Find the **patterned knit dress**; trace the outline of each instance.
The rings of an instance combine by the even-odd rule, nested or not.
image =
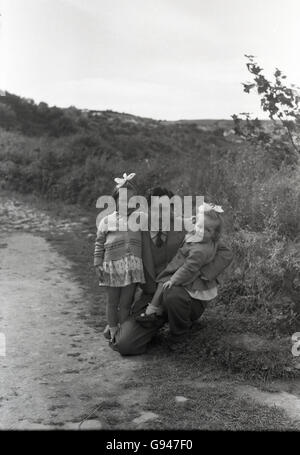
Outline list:
[[[136,232],[129,229],[127,225],[127,218],[121,216],[117,211],[101,219],[99,226],[95,245],[94,260],[94,265],[101,265],[103,268],[103,273],[99,282],[99,286],[122,287],[135,283],[145,283],[142,258],[142,252],[141,231]]]

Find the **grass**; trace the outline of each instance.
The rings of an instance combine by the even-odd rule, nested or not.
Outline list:
[[[288,418],[282,410],[276,407],[270,407],[259,403],[250,398],[237,393],[237,387],[249,383],[267,391],[269,382],[266,377],[261,382],[261,377],[250,363],[251,379],[245,380],[245,370],[232,372],[232,368],[226,368],[224,364],[220,367],[215,358],[207,361],[206,356],[202,354],[201,347],[195,340],[198,334],[194,333],[187,342],[178,352],[169,352],[161,342],[162,335],[153,343],[135,384],[130,385],[134,388],[142,385],[150,388],[151,392],[147,410],[155,412],[162,417],[157,421],[149,422],[147,429],[173,430],[192,429],[210,430],[251,431],[281,430],[299,430],[299,425]],[[176,403],[175,396],[183,396],[189,400],[183,405]],[[247,354],[243,351],[244,360]]]
[[[290,342],[286,337],[266,338],[265,327],[260,327],[254,313],[250,315],[228,312],[219,304],[207,309],[205,315],[198,326],[187,336],[186,342],[177,353],[170,351],[165,344],[165,329],[160,333],[152,343],[147,356],[141,361],[142,366],[137,375],[128,385],[129,389],[142,386],[150,389],[150,394],[147,409],[160,415],[160,420],[149,422],[147,428],[156,429],[163,429],[258,430],[297,429],[281,410],[261,405],[243,397],[236,396],[234,384],[246,381],[256,385],[274,379],[287,379],[296,377],[299,372],[291,368]],[[94,328],[97,333],[101,332],[106,324],[105,315],[105,297],[103,292],[98,286],[92,263],[94,243],[94,237],[82,232],[81,228],[76,226],[72,232],[58,235],[56,231],[43,233],[46,238],[58,252],[70,260],[74,277],[84,289],[87,296],[86,323]],[[84,216],[87,231],[95,234],[95,224],[96,210],[85,210],[80,207],[57,203],[46,202],[38,198],[16,194],[16,199],[22,200],[54,217],[77,221]],[[186,405],[176,405],[175,395],[184,395],[188,400]]]
[[[249,430],[253,431],[270,430],[289,430],[297,428],[285,415],[281,410],[258,404],[250,399],[236,396],[234,388],[228,384],[224,385],[209,386],[197,388],[197,385],[186,385],[166,376],[163,381],[152,384],[153,393],[149,405],[148,410],[156,413],[162,417],[158,421],[154,421],[149,424],[149,428],[153,429],[166,430],[170,429],[175,430],[228,430],[232,431],[239,430]],[[184,389],[184,396],[189,400],[183,404],[177,404],[175,400],[175,396],[181,396]]]

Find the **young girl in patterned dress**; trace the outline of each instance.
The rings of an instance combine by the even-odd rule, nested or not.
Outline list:
[[[129,215],[135,210],[127,208],[127,214],[121,214],[119,211],[119,192],[120,188],[127,188],[127,199],[137,194],[135,185],[131,181],[135,174],[128,175],[124,174],[122,179],[115,179],[118,183],[114,189],[113,196],[116,202],[117,210],[111,214],[103,218],[99,224],[95,246],[94,257],[94,262],[99,278],[99,285],[106,287],[107,293],[107,303],[106,312],[108,325],[103,334],[112,341],[120,324],[124,322],[128,317],[135,292],[137,283],[145,283],[143,268],[142,257],[141,230],[135,232],[129,229],[127,223]]]

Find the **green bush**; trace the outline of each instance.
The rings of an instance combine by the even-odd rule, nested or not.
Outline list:
[[[235,258],[221,291],[219,301],[224,303],[228,311],[251,314],[255,313],[269,333],[281,333],[290,334],[298,330],[300,326],[300,288],[298,279],[300,272],[300,254],[299,243],[292,242],[278,237],[276,233],[260,233],[241,230],[228,238],[227,243],[231,245]]]

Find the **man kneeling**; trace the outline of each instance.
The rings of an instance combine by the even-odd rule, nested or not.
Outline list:
[[[141,354],[145,352],[150,341],[167,320],[169,324],[172,344],[180,341],[189,331],[194,321],[200,318],[204,311],[208,301],[216,297],[217,293],[218,276],[232,262],[232,252],[219,241],[221,225],[219,213],[211,205],[204,216],[206,228],[200,225],[201,216],[196,222],[194,232],[175,231],[173,227],[168,231],[143,231],[142,237],[143,260],[146,283],[142,287],[143,292],[140,298],[134,303],[130,317],[119,327],[111,346],[123,355],[132,355]],[[173,193],[164,188],[156,187],[148,191],[147,202],[151,209],[151,196],[166,196],[172,199]],[[201,210],[208,208],[205,204]],[[174,216],[173,209],[170,216]]]

